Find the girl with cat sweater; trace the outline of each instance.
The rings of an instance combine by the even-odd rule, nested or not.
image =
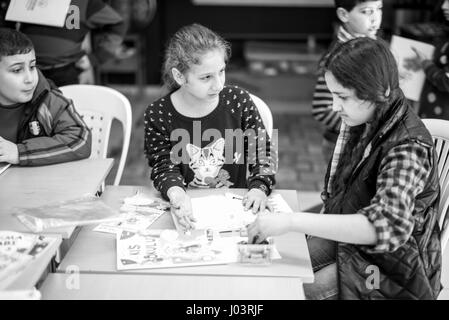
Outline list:
[[[152,103],[145,112],[145,153],[150,167],[152,167],[151,177],[157,190],[161,192],[162,196],[170,201],[180,224],[187,229],[193,227],[194,220],[191,209],[191,201],[185,191],[186,187],[197,188],[219,188],[223,187],[248,188],[249,192],[244,198],[244,206],[257,212],[265,209],[267,198],[275,183],[274,175],[277,166],[276,155],[260,115],[248,92],[236,86],[225,86],[225,66],[230,53],[229,44],[221,37],[205,27],[198,24],[193,24],[180,29],[170,40],[167,48],[163,71],[164,81],[170,91],[169,94]]]

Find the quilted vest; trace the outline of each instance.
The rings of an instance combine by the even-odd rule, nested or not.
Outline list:
[[[436,299],[441,289],[440,277],[441,273],[441,250],[439,236],[440,232],[437,219],[439,195],[439,185],[436,156],[431,136],[420,119],[402,100],[398,99],[392,105],[387,117],[387,121],[373,140],[370,154],[358,167],[350,179],[342,201],[337,206],[335,213],[355,213],[360,209],[369,205],[376,192],[376,182],[379,168],[381,161],[393,147],[408,141],[416,141],[427,148],[432,156],[429,160],[432,165],[432,170],[429,178],[422,192],[416,196],[413,214],[415,225],[409,240],[394,252],[372,253],[365,250],[366,246],[361,246],[345,243],[337,243],[337,258],[339,291],[340,299]]]

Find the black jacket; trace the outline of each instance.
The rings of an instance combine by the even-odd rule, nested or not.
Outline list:
[[[393,252],[375,253],[369,253],[360,246],[344,243],[337,243],[337,257],[339,292],[341,299],[436,299],[441,289],[440,279],[441,271],[441,250],[439,236],[440,232],[437,217],[439,197],[439,184],[436,161],[436,157],[431,136],[420,119],[402,99],[398,99],[392,105],[386,116],[386,121],[374,138],[370,154],[358,167],[350,179],[341,202],[337,206],[334,213],[355,213],[360,209],[369,205],[376,192],[376,181],[379,167],[382,160],[392,148],[408,141],[417,141],[428,148],[429,152],[433,157],[429,159],[433,169],[423,191],[416,198],[413,214],[415,225],[409,240],[403,245]],[[373,267],[380,272],[378,286],[367,285],[370,281],[369,265]]]

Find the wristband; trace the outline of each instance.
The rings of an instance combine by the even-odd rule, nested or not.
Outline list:
[[[268,191],[269,191],[266,185],[262,183],[256,187],[258,189],[262,191],[267,195],[268,195]]]

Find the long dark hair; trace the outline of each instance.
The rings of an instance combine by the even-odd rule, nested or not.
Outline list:
[[[325,72],[330,72],[343,87],[353,89],[357,98],[374,103],[376,110],[372,119],[367,123],[350,128],[349,139],[340,158],[335,177],[333,181],[331,198],[326,207],[327,212],[339,213],[332,210],[343,201],[344,192],[352,173],[362,159],[365,148],[373,138],[383,122],[385,116],[393,102],[399,99],[404,99],[402,91],[399,87],[398,68],[395,59],[388,46],[384,41],[379,39],[375,40],[368,37],[354,39],[336,46],[329,55],[324,63]]]

